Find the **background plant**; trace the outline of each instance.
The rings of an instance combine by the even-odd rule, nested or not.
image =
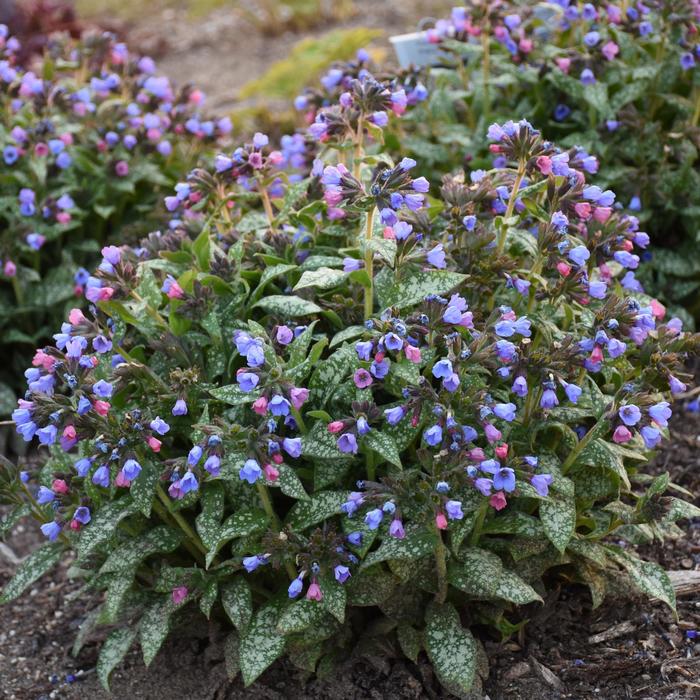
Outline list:
[[[49,542],[26,561],[0,597],[9,602],[70,551],[96,605],[80,631],[77,650],[98,623],[112,625],[96,668],[103,684],[137,638],[149,664],[180,615],[195,606],[206,616],[227,617],[233,627],[226,644],[228,669],[249,684],[284,652],[302,669],[324,673],[352,649],[394,644],[412,660],[425,650],[444,686],[461,695],[478,686],[483,651],[469,626],[486,622],[507,636],[523,624],[514,607],[541,600],[549,580],[560,575],[589,585],[595,606],[604,598],[609,577],[628,576],[631,585],[673,606],[674,594],[666,573],[615,542],[664,537],[698,510],[669,494],[668,475],[649,480],[642,469],[672,415],[667,394],[683,392],[682,361],[699,342],[656,302],[625,283],[647,241],[635,218],[614,211],[614,193],[586,183],[587,155],[553,146],[525,121],[490,126],[491,151],[503,157],[496,168],[446,175],[435,198],[411,157],[395,161],[379,147],[389,122],[426,94],[416,85],[378,81],[361,65],[335,104],[318,113],[309,129],[321,149],[307,177],[299,177],[313,149],[305,141],[301,161],[271,147],[264,133],[216,159],[214,170],[195,169],[165,202],[177,218],[171,230],[147,237],[138,248],[107,246],[101,266],[85,285],[90,311],[72,310],[53,346],[38,351],[27,375],[28,391],[13,415],[19,434],[47,446],[51,456],[37,476],[4,465],[2,495],[14,507],[2,528],[29,514],[38,519]]]
[[[8,415],[14,403],[14,389],[33,345],[49,337],[70,299],[80,292],[88,274],[82,266],[93,267],[99,258],[99,250],[108,241],[135,241],[164,219],[165,210],[158,206],[164,192],[172,187],[180,173],[193,166],[207,143],[212,144],[231,130],[229,119],[207,120],[199,114],[205,96],[189,86],[177,94],[166,77],[156,75],[153,60],[130,55],[124,44],[116,43],[110,35],[87,36],[81,44],[61,36],[49,42],[46,56],[34,71],[18,67],[13,58],[20,45],[0,27],[5,58],[0,63],[0,105],[3,116],[0,126],[3,172],[0,182],[0,258],[2,262],[0,286],[0,328],[7,360],[0,378],[1,410]]]
[[[423,174],[438,179],[447,167],[490,168],[494,160],[484,136],[492,119],[505,120],[518,113],[539,126],[545,136],[567,148],[577,146],[600,157],[602,166],[596,177],[602,187],[611,187],[618,193],[619,204],[638,217],[654,241],[655,265],[646,267],[643,280],[689,322],[700,313],[697,291],[700,285],[700,261],[697,254],[700,223],[698,166],[700,90],[697,2],[657,2],[630,5],[608,4],[597,8],[594,4],[564,0],[557,2],[468,3],[426,33],[426,40],[441,44],[445,61],[420,76],[430,89],[430,98],[386,137],[389,150],[419,159]]]

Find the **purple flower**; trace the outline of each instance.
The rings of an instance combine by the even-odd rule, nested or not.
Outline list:
[[[511,403],[499,403],[494,406],[493,409],[494,414],[500,418],[509,422],[514,421],[516,414],[516,408],[515,404]]]
[[[401,421],[404,416],[404,407],[399,406],[384,410],[384,414],[387,421],[390,425],[397,425]]]
[[[420,193],[426,193],[429,191],[430,185],[428,181],[425,177],[420,177],[413,180],[412,185],[413,190]]]
[[[445,509],[447,513],[448,518],[455,520],[459,520],[463,519],[464,515],[462,508],[462,504],[460,501],[450,500],[445,503]]]
[[[178,399],[175,403],[171,411],[173,416],[180,416],[187,415],[188,411],[187,405],[184,399]]]
[[[288,596],[291,600],[299,596],[303,589],[303,579],[300,577],[296,577],[290,584],[288,588]]]
[[[284,438],[282,442],[282,446],[285,451],[293,458],[297,458],[301,456],[302,450],[302,442],[301,438]]]
[[[273,416],[285,416],[289,415],[291,406],[289,401],[284,397],[280,395],[276,395],[269,401],[268,407]]]
[[[246,393],[253,391],[259,382],[259,378],[257,374],[252,373],[243,371],[237,374],[236,378],[239,385],[242,391]]]
[[[370,359],[370,355],[372,351],[373,347],[373,343],[370,341],[358,341],[355,346],[356,352],[360,360],[369,361]]]
[[[590,253],[588,249],[584,245],[580,245],[571,249],[568,253],[568,258],[578,266],[580,267],[583,266],[590,257]]]
[[[383,516],[383,511],[377,508],[369,511],[366,515],[364,521],[370,530],[376,530],[382,522]]]
[[[439,379],[443,379],[448,377],[452,375],[454,370],[451,361],[448,359],[442,359],[435,363],[432,369],[433,376]]]
[[[110,483],[110,473],[109,468],[105,465],[101,465],[94,473],[92,477],[92,483],[96,485],[104,488],[108,488]]]
[[[40,443],[46,445],[50,445],[54,443],[56,439],[57,435],[57,427],[53,425],[49,425],[36,431],[36,435]]]
[[[554,390],[549,388],[544,391],[540,401],[540,406],[544,409],[551,409],[558,405],[559,405],[559,401]]]
[[[647,449],[653,449],[657,446],[661,439],[661,434],[659,430],[651,426],[645,426],[641,428],[640,432],[645,444]]]
[[[549,474],[538,474],[531,477],[531,483],[539,495],[545,497],[549,494],[549,487],[553,481],[553,477]]]
[[[75,511],[72,519],[84,525],[88,524],[91,520],[91,514],[89,508],[85,506],[79,506]]]
[[[347,539],[350,544],[354,546],[361,546],[362,542],[363,536],[362,532],[358,531],[354,531],[347,535]]]
[[[122,470],[124,477],[129,481],[133,481],[138,477],[142,470],[141,465],[134,459],[128,459],[124,464]]]
[[[436,424],[424,431],[423,436],[426,443],[431,446],[436,446],[442,443],[443,436],[441,427]]]
[[[493,485],[498,490],[502,490],[508,493],[512,492],[515,488],[516,482],[514,470],[508,467],[505,467],[498,470],[493,477]]]
[[[210,455],[205,461],[204,465],[204,469],[210,474],[214,477],[219,476],[220,472],[221,460],[217,455]]]
[[[158,416],[150,422],[149,426],[152,430],[160,435],[164,435],[170,430],[170,426],[162,419]]]
[[[347,566],[338,564],[334,568],[334,576],[337,582],[341,584],[345,583],[351,575],[349,568]]]
[[[581,73],[580,80],[583,85],[591,85],[596,83],[595,75],[591,69],[585,68]]]
[[[399,351],[403,346],[403,341],[397,334],[393,333],[387,333],[382,339],[385,346],[388,350],[395,351]]]
[[[444,250],[442,244],[438,244],[427,253],[427,259],[428,263],[435,267],[439,269],[444,269],[446,266],[446,260]]]
[[[112,384],[104,380],[100,380],[93,385],[93,393],[98,396],[102,398],[110,398],[113,392],[113,388]]]
[[[608,341],[607,346],[607,350],[611,358],[614,359],[624,354],[627,347],[625,343],[613,338]]]
[[[474,485],[477,490],[485,496],[488,496],[492,493],[493,483],[491,479],[481,477],[474,480]]]
[[[625,425],[629,426],[633,426],[637,424],[641,418],[641,411],[636,405],[628,404],[623,406],[618,410],[618,415]]]
[[[61,532],[61,528],[60,524],[53,520],[52,522],[41,525],[41,531],[47,539],[51,541],[55,541],[58,537]]]
[[[569,383],[564,383],[564,389],[570,402],[576,404],[582,393],[582,389],[576,385]]]
[[[187,471],[180,481],[180,490],[183,496],[184,495],[199,488],[199,484],[193,472],[189,470]]]
[[[247,557],[243,558],[242,563],[248,573],[254,572],[258,567],[267,563],[267,557],[257,555]]]
[[[389,535],[397,539],[404,539],[406,534],[402,521],[398,518],[394,518],[391,523],[389,529]]]
[[[668,402],[664,401],[653,405],[649,409],[649,415],[656,424],[661,427],[668,427],[668,419],[672,416],[672,411]]]
[[[691,52],[686,52],[681,55],[680,60],[680,64],[683,70],[689,70],[693,68],[695,64],[695,58]]]
[[[523,376],[519,376],[515,378],[515,379],[511,388],[512,392],[521,398],[526,396],[528,392],[527,379]]]
[[[190,466],[195,466],[200,461],[203,454],[203,450],[201,446],[195,445],[190,449],[187,459],[187,464]]]
[[[687,388],[686,384],[682,382],[673,375],[669,375],[669,384],[672,394],[683,393]]]
[[[41,505],[45,505],[51,502],[55,499],[55,495],[52,490],[44,486],[40,486],[36,498],[37,502]]]
[[[350,433],[343,433],[337,441],[337,446],[340,451],[347,454],[356,454],[358,450],[358,446],[356,438],[354,434]]]
[[[248,459],[240,469],[239,472],[239,478],[241,481],[245,481],[250,484],[254,484],[262,475],[262,469],[256,460],[252,459]]]

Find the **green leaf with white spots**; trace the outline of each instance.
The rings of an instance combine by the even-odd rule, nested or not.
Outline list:
[[[218,598],[219,588],[218,581],[215,579],[211,579],[206,586],[199,601],[199,606],[202,613],[209,620],[213,606]]]
[[[297,500],[308,500],[309,498],[301,481],[292,467],[284,464],[279,466],[279,477],[278,481],[281,491],[286,495]]]
[[[309,389],[317,391],[320,395],[322,404],[335,389],[353,370],[359,366],[359,359],[352,345],[346,345],[337,350],[319,365],[312,375],[308,384]]]
[[[494,597],[499,598],[518,605],[524,605],[536,601],[543,602],[541,598],[534,589],[515,573],[507,570],[503,570],[495,592]]]
[[[588,465],[596,467],[603,467],[619,477],[626,489],[629,490],[631,487],[627,472],[620,457],[608,444],[605,440],[598,438],[586,445],[577,458],[575,464],[577,470],[581,468],[581,465]]]
[[[263,272],[252,296],[253,299],[257,300],[261,295],[268,283],[276,277],[297,269],[297,266],[292,264],[278,264],[266,268]]]
[[[201,503],[202,510],[195,520],[197,532],[204,545],[209,549],[217,545],[221,528],[221,523],[224,513],[225,498],[223,486],[217,482],[213,482],[202,492]]]
[[[327,428],[326,424],[322,422],[317,422],[306,435],[302,436],[302,455],[307,458],[312,459],[329,459],[344,458],[337,446],[337,436],[330,433]]]
[[[123,660],[132,645],[136,635],[136,630],[128,627],[122,627],[112,631],[102,645],[96,667],[98,679],[105,690],[109,690],[109,678],[112,672]]]
[[[515,534],[530,538],[534,538],[544,536],[544,529],[539,519],[521,512],[514,511],[499,515],[487,520],[482,530],[483,534]]]
[[[325,610],[326,610],[342,624],[345,619],[345,611],[347,603],[347,592],[344,584],[340,584],[332,576],[323,576],[319,582],[323,595],[321,603]]]
[[[394,440],[388,433],[374,429],[372,429],[360,439],[364,447],[369,448],[381,456],[382,458],[401,469],[402,466],[399,451]]]
[[[224,643],[224,651],[225,665],[228,679],[232,680],[237,676],[240,671],[240,638],[236,632],[231,632],[227,637]]]
[[[700,517],[700,508],[690,503],[674,497],[669,497],[668,500],[670,503],[666,512],[662,520],[665,523],[673,523],[681,519],[688,519]]]
[[[297,502],[288,513],[285,524],[293,530],[303,530],[319,523],[334,515],[341,514],[341,505],[348,500],[349,491],[326,491],[311,495],[310,500]]]
[[[397,244],[395,240],[376,237],[364,243],[371,250],[379,255],[390,267],[394,267],[397,250]]]
[[[131,570],[125,569],[112,576],[105,593],[105,603],[103,609],[103,617],[102,622],[110,624],[116,622],[120,615],[124,606],[127,596],[130,592],[134,582],[135,572],[135,568]]]
[[[415,426],[412,424],[411,415],[405,417],[394,426],[387,425],[382,427],[382,432],[393,439],[400,453],[406,450],[417,437],[421,429],[421,421],[419,420]]]
[[[407,623],[401,622],[397,627],[397,638],[402,651],[406,657],[415,663],[418,663],[418,657],[423,647],[422,635],[413,627]]]
[[[375,567],[367,570],[362,570],[354,574],[350,580],[345,584],[348,598],[348,603],[352,606],[366,607],[377,606],[387,599],[395,590],[398,583],[397,577],[379,567]]]
[[[170,631],[171,619],[177,608],[170,595],[166,595],[146,608],[139,626],[140,643],[145,665],[149,666],[162,646]]]
[[[460,550],[459,561],[452,562],[448,568],[448,579],[451,585],[472,596],[479,598],[490,598],[495,597],[503,570],[503,566],[500,557],[492,552],[476,547],[467,547]]]
[[[408,528],[406,532],[406,538],[399,539],[386,535],[379,548],[366,556],[362,564],[363,569],[380,562],[392,559],[411,560],[419,559],[433,552],[437,541],[437,536],[433,531],[422,528]]]
[[[100,569],[100,574],[133,570],[141,561],[154,554],[161,552],[171,552],[177,548],[182,540],[182,536],[179,532],[165,525],[161,525],[129,539],[129,541],[111,552]]]
[[[18,597],[24,590],[55,566],[60,559],[64,548],[59,543],[51,543],[42,546],[27,557],[20,565],[12,579],[3,588],[0,598],[0,605]]]
[[[311,627],[315,627],[321,624],[329,614],[320,601],[304,599],[292,602],[288,606],[280,615],[276,628],[278,632],[285,635],[298,633],[302,632]]]
[[[28,504],[24,503],[24,504],[16,506],[9,511],[4,517],[0,518],[0,540],[8,534],[21,519],[27,516],[32,512]]]
[[[667,604],[672,610],[676,610],[676,598],[675,591],[668,575],[664,569],[655,563],[643,561],[617,547],[611,546],[606,546],[607,551],[615,561],[626,569],[633,584],[642,592],[652,598],[657,598]]]
[[[317,321],[313,321],[304,331],[291,342],[288,348],[288,360],[287,364],[288,368],[292,368],[301,364],[306,358],[309,345],[313,337],[313,334]]]
[[[277,631],[277,625],[280,609],[280,603],[273,602],[266,605],[258,611],[245,633],[241,636],[239,650],[240,666],[245,687],[251,684],[278,658],[282,655],[285,647],[285,637]]]
[[[160,473],[157,467],[151,460],[141,462],[142,470],[139,475],[132,483],[130,488],[130,492],[135,504],[144,516],[150,517],[153,501],[155,496],[156,488],[160,478]]]
[[[546,536],[555,547],[561,552],[565,550],[574,533],[576,524],[576,505],[573,497],[560,494],[550,493],[550,497],[540,502],[539,512]]]
[[[265,296],[253,306],[260,309],[266,313],[271,314],[285,318],[294,318],[319,313],[323,310],[315,303],[296,296],[278,295]]]
[[[268,517],[262,510],[246,510],[240,509],[227,518],[222,525],[219,531],[216,543],[208,552],[206,558],[206,564],[208,568],[223,545],[231,539],[245,537],[264,530],[268,523]]]
[[[253,613],[252,595],[249,584],[243,576],[239,576],[232,581],[221,588],[221,596],[222,604],[226,613],[235,627],[242,633],[246,630],[250,623]]]
[[[294,291],[305,288],[314,287],[323,290],[328,290],[337,286],[343,282],[348,275],[341,270],[325,267],[321,267],[312,271],[305,271],[295,286]]]
[[[82,561],[96,549],[113,537],[120,521],[138,510],[137,506],[129,495],[110,502],[97,511],[93,516],[91,522],[81,530],[76,549],[78,563]]]
[[[454,272],[437,270],[420,271],[416,270],[401,280],[394,280],[380,295],[378,290],[380,306],[384,308],[394,306],[401,308],[406,308],[421,302],[429,294],[446,295],[467,279],[466,275]]]
[[[351,326],[340,331],[334,335],[328,347],[333,348],[345,342],[361,336],[366,332],[366,327],[357,325],[359,326]]]
[[[438,679],[449,691],[459,694],[464,694],[470,691],[474,683],[477,661],[477,644],[470,631],[462,627],[458,613],[450,603],[440,605],[433,603],[428,609],[425,632],[425,647]]]
[[[209,390],[210,395],[219,400],[229,405],[235,406],[248,404],[253,402],[257,396],[257,392],[244,392],[237,383]]]

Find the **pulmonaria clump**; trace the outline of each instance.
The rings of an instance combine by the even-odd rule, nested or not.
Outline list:
[[[102,263],[86,283],[87,311],[72,310],[52,345],[39,349],[25,374],[28,388],[13,416],[18,433],[47,447],[50,456],[40,474],[7,472],[2,483],[3,499],[39,520],[49,543],[30,558],[2,594],[9,601],[71,549],[88,583],[106,594],[90,618],[113,625],[97,668],[102,682],[137,638],[149,663],[185,607],[230,621],[227,664],[250,684],[285,651],[300,668],[313,671],[362,646],[362,630],[381,613],[386,637],[414,661],[424,651],[445,687],[461,695],[478,686],[481,643],[468,626],[478,620],[508,635],[521,624],[520,604],[539,603],[558,576],[589,585],[594,605],[600,604],[610,580],[626,576],[632,586],[674,606],[673,588],[663,569],[640,560],[622,543],[674,533],[676,520],[699,514],[698,509],[669,494],[667,474],[650,481],[643,472],[651,451],[665,438],[673,395],[685,392],[683,363],[700,342],[657,301],[641,293],[634,275],[647,239],[636,218],[616,211],[614,193],[588,180],[595,169],[590,155],[556,146],[525,120],[492,124],[487,133],[498,164],[488,171],[445,173],[441,185],[413,175],[416,160],[365,152],[364,128],[371,108],[357,107],[355,124],[329,140],[306,177],[290,185],[279,155],[262,133],[182,181],[165,204],[178,217],[166,233],[152,234],[137,248],[106,246]],[[351,105],[392,98],[368,81],[353,84]]]
[[[211,148],[232,131],[229,118],[209,119],[202,116],[204,93],[189,86],[177,92],[166,77],[158,75],[153,60],[130,53],[126,46],[107,34],[86,35],[80,43],[61,37],[49,40],[43,62],[32,71],[17,63],[18,44],[0,24],[0,108],[5,116],[0,133],[0,148],[4,174],[0,189],[0,294],[3,334],[15,337],[2,342],[7,352],[16,352],[18,364],[11,368],[18,377],[27,358],[16,344],[26,345],[44,340],[52,326],[63,316],[66,302],[81,293],[90,269],[97,263],[100,248],[108,242],[135,241],[163,218],[162,193],[176,182],[180,174],[193,166],[206,148]],[[3,373],[2,380],[15,386],[11,373]]]

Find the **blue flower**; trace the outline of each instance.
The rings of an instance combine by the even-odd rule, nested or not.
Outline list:
[[[584,245],[580,245],[573,248],[568,252],[568,256],[570,260],[580,267],[583,266],[590,257],[590,251]]]
[[[349,568],[347,566],[338,564],[334,568],[334,576],[337,582],[342,584],[346,582],[351,575]]]
[[[89,523],[91,520],[91,514],[89,508],[85,506],[79,506],[74,512],[72,519],[84,525]]]
[[[173,416],[182,416],[187,415],[188,411],[187,405],[184,399],[178,399],[175,403],[171,411]]]
[[[269,401],[268,408],[273,416],[286,416],[290,414],[290,403],[287,399],[280,395],[276,395]]]
[[[250,484],[254,484],[262,475],[262,469],[256,460],[252,459],[248,459],[240,469],[239,472],[239,476],[240,480],[245,481]]]
[[[514,420],[516,415],[516,408],[515,404],[511,403],[500,403],[493,406],[493,411],[495,415],[504,420],[510,422]]]
[[[390,425],[397,425],[401,421],[404,416],[404,407],[399,406],[384,410],[384,414],[387,421]]]
[[[531,483],[532,485],[540,496],[546,497],[549,491],[549,487],[553,480],[553,477],[549,474],[538,474],[531,477]]]
[[[653,405],[648,409],[649,415],[657,425],[664,428],[668,426],[668,419],[672,416],[672,411],[668,402],[664,401]]]
[[[105,465],[101,465],[94,473],[92,477],[92,483],[96,485],[104,488],[108,488],[110,484],[110,472],[109,468]]]
[[[185,474],[180,480],[180,489],[183,495],[198,489],[199,484],[195,475],[192,471],[188,470]]]
[[[445,509],[447,513],[448,518],[455,520],[459,520],[463,519],[464,515],[462,508],[462,502],[454,500],[449,500],[445,505]]]
[[[46,445],[50,445],[55,443],[57,435],[57,427],[53,425],[49,425],[36,431],[36,435],[40,443]]]
[[[244,567],[248,573],[254,572],[259,566],[267,564],[268,558],[263,556],[257,555],[247,557],[243,558],[242,562]]]
[[[41,525],[41,532],[51,541],[55,541],[58,537],[61,532],[61,526],[57,522],[53,521],[52,522]]]
[[[141,465],[134,459],[128,459],[124,464],[122,468],[123,473],[125,478],[129,481],[133,481],[138,477],[142,470]]]
[[[493,477],[493,484],[496,489],[504,491],[508,493],[512,492],[515,488],[516,483],[515,474],[512,468],[506,467],[498,470]]]
[[[633,426],[637,424],[641,418],[641,412],[639,408],[632,404],[622,405],[618,412],[618,415],[625,425],[629,426]]]
[[[216,455],[210,455],[205,461],[204,465],[204,469],[210,474],[215,477],[220,475],[220,471],[221,459]]]
[[[36,499],[38,504],[43,505],[47,504],[51,502],[55,499],[55,495],[52,490],[44,486],[40,486],[37,495]]]
[[[100,380],[93,385],[93,393],[98,396],[102,398],[110,398],[113,392],[113,388],[112,384],[104,380]]]
[[[384,515],[382,509],[373,509],[368,512],[365,517],[364,522],[368,526],[370,530],[376,530],[381,523]]]
[[[454,371],[451,361],[448,359],[442,359],[435,363],[432,369],[433,376],[439,379],[443,379],[448,377],[452,375]]]
[[[566,394],[570,402],[576,404],[578,400],[582,393],[582,389],[576,385],[571,383],[565,383],[564,388]]]
[[[192,467],[197,465],[201,458],[203,454],[203,450],[201,446],[195,445],[190,449],[187,459],[187,464]]]
[[[303,579],[300,577],[296,577],[290,584],[288,588],[288,598],[293,599],[299,596],[303,589]]]
[[[549,409],[553,408],[559,404],[559,401],[554,390],[548,387],[543,393],[540,402],[540,406],[544,409]]]
[[[436,424],[424,431],[423,436],[426,443],[431,446],[436,446],[442,443],[443,436],[441,427]]]
[[[150,426],[151,430],[152,430],[160,435],[164,435],[170,430],[170,426],[163,420],[158,416],[150,422]]]
[[[439,269],[444,269],[446,266],[446,259],[444,250],[442,244],[438,244],[427,253],[427,259],[428,263],[435,267]]]
[[[344,433],[338,438],[337,442],[337,446],[340,451],[347,454],[356,454],[358,450],[358,446],[357,441],[354,434],[350,433]]]
[[[285,451],[292,457],[297,458],[301,456],[302,450],[302,442],[301,438],[284,438],[282,442],[282,446]]]
[[[257,374],[252,373],[243,371],[237,374],[236,378],[239,385],[242,391],[246,393],[253,391],[259,382],[259,378]]]

